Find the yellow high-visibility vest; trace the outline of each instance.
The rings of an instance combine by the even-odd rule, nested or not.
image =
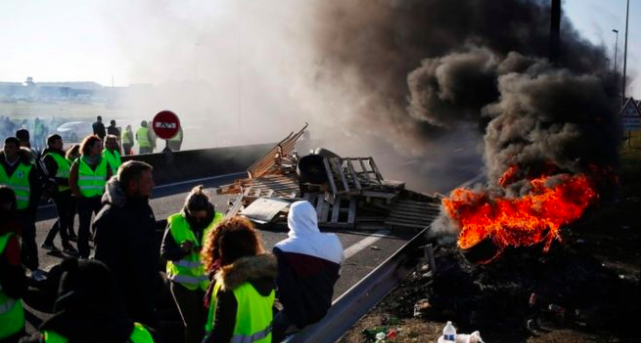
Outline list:
[[[168,279],[181,284],[186,288],[190,290],[195,290],[200,287],[203,291],[208,288],[210,281],[204,267],[203,262],[197,252],[193,251],[178,261],[167,261],[166,274]],[[191,241],[196,247],[202,247],[209,232],[214,228],[216,224],[224,219],[223,213],[216,212],[211,224],[203,230],[203,234],[200,242],[198,242],[186,219],[182,213],[178,213],[171,216],[168,219],[170,233],[179,247],[184,241]]]
[[[115,149],[113,153],[107,149],[103,149],[103,155],[102,153],[103,159],[106,159],[111,169],[112,173],[112,175],[116,175],[119,167],[122,164],[121,157],[118,151],[116,150]]]
[[[25,328],[25,322],[24,309],[21,300],[12,298],[2,291],[2,287],[0,285],[0,340],[4,339],[17,333]],[[0,257],[3,254],[9,239],[14,233],[6,233],[0,237]]]
[[[136,134],[136,138],[138,141],[139,146],[142,148],[146,148],[151,147],[151,142],[150,142],[148,134],[149,134],[149,129],[145,127],[141,127],[137,130]]]
[[[93,171],[91,168],[86,162],[84,157],[80,157],[78,161],[79,165],[78,171],[78,186],[83,197],[91,197],[100,196],[104,194],[107,177],[107,170],[108,164],[105,158],[101,158],[101,160],[97,167]]]
[[[26,165],[18,161],[18,165],[16,169],[9,178],[3,166],[0,163],[0,185],[5,185],[12,189],[15,193],[17,202],[17,209],[20,210],[26,209],[29,205],[31,190],[29,179],[29,174],[33,165],[31,164]]]
[[[71,164],[69,160],[59,154],[50,152],[46,154],[53,158],[57,164],[58,168],[55,177],[58,178],[68,178],[70,170]],[[58,185],[58,191],[60,192],[65,191],[71,188],[67,185]]]

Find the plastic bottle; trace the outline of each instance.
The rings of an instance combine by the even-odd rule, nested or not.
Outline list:
[[[456,330],[453,325],[451,321],[448,321],[444,329],[443,330],[443,337],[445,341],[450,341],[454,342],[456,338]]]

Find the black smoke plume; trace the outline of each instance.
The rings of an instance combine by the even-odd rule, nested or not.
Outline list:
[[[319,8],[320,23],[316,27],[314,42],[322,53],[320,78],[338,83],[346,72],[353,77],[367,104],[358,119],[380,127],[384,134],[401,141],[417,144],[462,123],[477,122],[485,135],[485,157],[490,185],[497,185],[499,177],[512,165],[520,165],[522,177],[534,174],[552,164],[557,172],[584,172],[592,169],[616,166],[619,132],[616,120],[617,94],[604,49],[590,44],[577,33],[567,18],[563,18],[561,30],[561,52],[558,62],[553,65],[547,62],[550,32],[550,2],[533,0],[405,0],[359,0],[342,2],[323,2]]]

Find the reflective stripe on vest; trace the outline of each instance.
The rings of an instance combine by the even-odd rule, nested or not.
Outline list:
[[[122,163],[121,161],[121,157],[118,151],[114,150],[114,152],[113,153],[107,149],[103,149],[103,158],[105,158],[111,169],[112,173],[112,175],[116,175],[118,170],[118,169]]]
[[[262,331],[255,333],[252,335],[241,335],[237,334],[233,335],[232,340],[231,338],[231,343],[250,343],[258,341],[263,339],[267,337],[271,334],[272,330],[272,328],[270,324],[269,326]]]
[[[108,162],[102,157],[94,172],[86,162],[84,157],[79,158],[78,179],[78,185],[81,195],[88,198],[102,195],[104,192],[106,183]]]
[[[44,156],[51,156],[57,164],[58,168],[55,177],[58,178],[68,178],[70,170],[71,163],[64,157],[59,154],[50,152]],[[58,190],[61,192],[71,188],[67,185],[58,185]]]
[[[149,331],[140,323],[134,323],[134,328],[128,340],[133,343],[154,343],[153,337]],[[69,340],[65,337],[53,331],[43,331],[45,343],[67,343]]]
[[[0,287],[0,341],[3,339],[13,335],[20,331],[24,328],[25,324],[24,310],[21,300],[17,300],[7,295]],[[5,249],[8,242],[13,233],[7,233],[0,236],[0,257],[4,254]]]
[[[26,209],[29,204],[31,189],[29,181],[29,174],[33,165],[26,165],[18,161],[18,165],[16,169],[9,178],[3,166],[0,163],[0,185],[5,185],[12,189],[15,193],[17,202],[17,209],[19,210]]]
[[[151,142],[150,144],[148,133],[149,133],[149,129],[145,127],[142,127],[137,130],[136,134],[136,138],[138,141],[140,147],[142,148],[151,147]]]
[[[192,251],[180,260],[167,262],[166,271],[167,278],[182,285],[189,290],[195,290],[200,287],[203,291],[207,289],[210,282],[200,256],[197,252]],[[219,222],[224,218],[222,213],[215,212],[214,218],[208,227],[203,230],[203,234],[200,242],[198,242],[186,219],[182,213],[178,213],[171,216],[168,219],[170,233],[178,246],[187,241],[191,242],[197,247],[202,247],[208,234],[215,226]]]
[[[235,325],[231,343],[271,343],[271,324],[273,317],[272,307],[274,303],[275,293],[273,289],[268,296],[262,296],[248,281],[233,290],[237,303],[237,312]],[[212,294],[212,301],[210,305],[210,310],[206,327],[207,332],[213,331],[213,323],[215,319],[216,296],[220,289],[219,283],[217,283]]]

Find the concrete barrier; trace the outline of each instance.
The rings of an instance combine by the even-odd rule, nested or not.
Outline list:
[[[219,175],[244,171],[253,163],[265,154],[273,147],[275,143],[267,144],[206,149],[190,150],[168,153],[160,153],[140,155],[125,156],[122,158],[123,162],[131,160],[139,160],[148,163],[154,167],[154,179],[157,184],[161,184],[179,181],[206,177],[214,175]]]

